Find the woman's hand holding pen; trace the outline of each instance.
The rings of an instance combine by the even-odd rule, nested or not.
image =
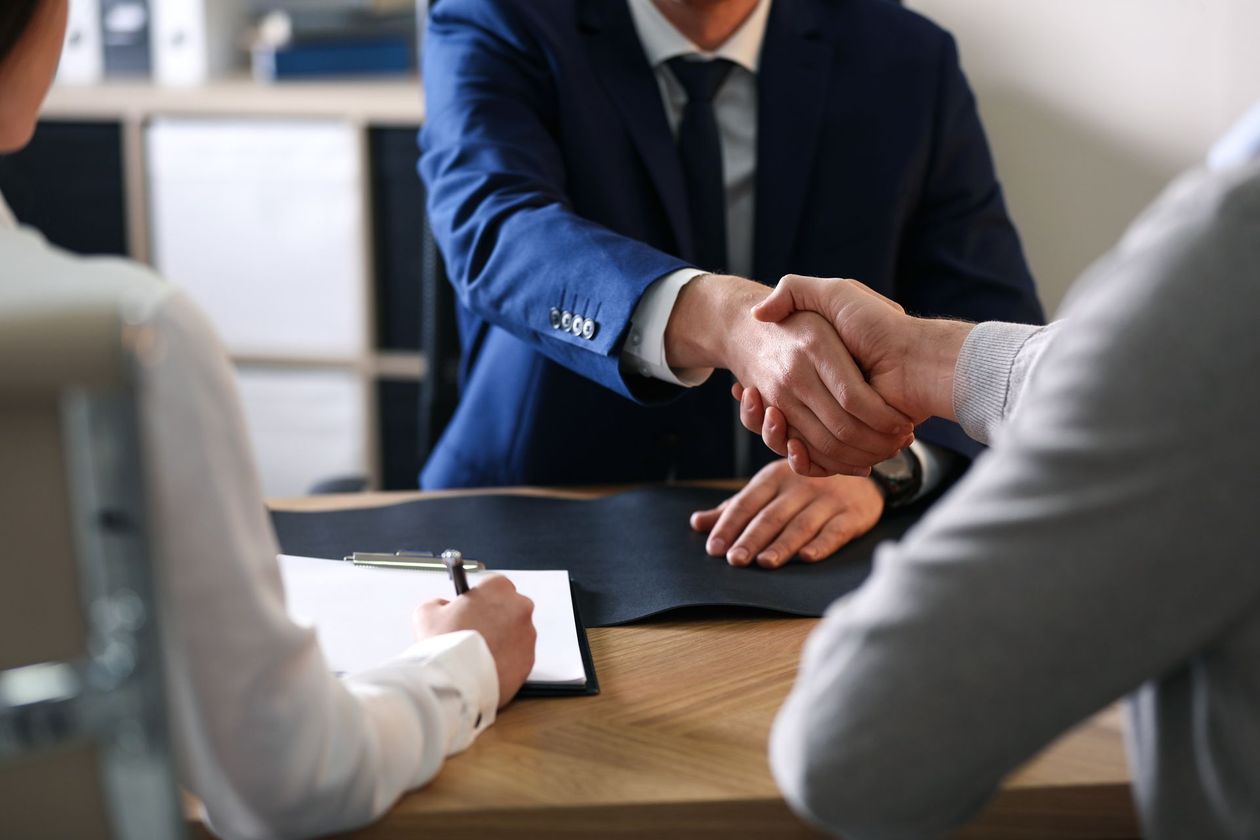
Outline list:
[[[413,614],[413,625],[417,638],[421,640],[444,633],[466,630],[476,630],[485,640],[495,661],[500,691],[499,706],[504,706],[515,696],[533,667],[535,658],[536,631],[532,622],[533,602],[516,591],[511,581],[500,575],[486,575],[475,588],[451,601],[440,599],[421,604]]]

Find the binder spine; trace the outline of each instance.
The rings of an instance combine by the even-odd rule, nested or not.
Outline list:
[[[150,43],[150,14],[147,0],[100,0],[105,74],[109,77],[149,77],[151,66]]]
[[[70,0],[65,44],[57,78],[59,84],[88,85],[100,82],[105,75],[103,47],[102,16],[99,0]]]
[[[236,42],[244,26],[246,15],[245,0],[153,0],[152,46],[155,78],[161,84],[177,86],[196,85],[229,75],[237,65]]]

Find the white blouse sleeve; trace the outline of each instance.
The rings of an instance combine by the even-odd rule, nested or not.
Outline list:
[[[190,302],[173,293],[155,316],[160,349],[142,376],[142,420],[155,545],[163,590],[169,697],[183,783],[201,800],[213,830],[228,837],[284,837],[326,834],[365,824],[380,816],[405,791],[425,784],[436,774],[446,756],[463,749],[494,720],[499,691],[493,660],[481,635],[471,632],[450,634],[413,647],[388,666],[339,681],[327,666],[313,630],[295,624],[286,612],[274,538],[250,452],[230,366],[211,328]]]

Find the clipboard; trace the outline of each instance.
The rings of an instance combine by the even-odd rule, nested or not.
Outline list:
[[[600,694],[600,687],[585,625],[579,608],[578,585],[570,575],[570,586],[578,643],[587,679],[585,685],[569,685],[549,683],[531,683],[527,681],[517,693],[517,698],[530,698],[592,696]]]
[[[435,564],[432,554],[417,552],[377,554],[359,552],[356,563],[281,554],[279,561],[289,613],[318,632],[325,656],[334,671],[346,674],[368,669],[393,658],[411,642],[409,616],[417,603],[431,598],[453,598],[447,566]],[[484,573],[502,573],[535,602],[534,624],[538,631],[537,661],[519,697],[587,696],[599,693],[599,684],[585,626],[578,607],[582,594],[567,570],[532,570],[488,569],[472,560],[465,560],[468,579],[474,581]]]

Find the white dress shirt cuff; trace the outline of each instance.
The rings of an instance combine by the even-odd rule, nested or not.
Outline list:
[[[625,370],[682,387],[694,387],[704,383],[713,374],[713,369],[673,369],[666,360],[665,335],[669,320],[681,290],[694,278],[707,273],[697,269],[680,269],[657,280],[645,291],[632,317],[630,329],[622,354],[622,366]]]
[[[462,751],[472,744],[476,737],[495,721],[499,698],[499,686],[496,666],[487,644],[479,632],[468,630],[439,635],[412,645],[397,661],[422,663],[430,675],[430,684],[439,697],[444,713],[447,740],[445,754],[449,756]]]

